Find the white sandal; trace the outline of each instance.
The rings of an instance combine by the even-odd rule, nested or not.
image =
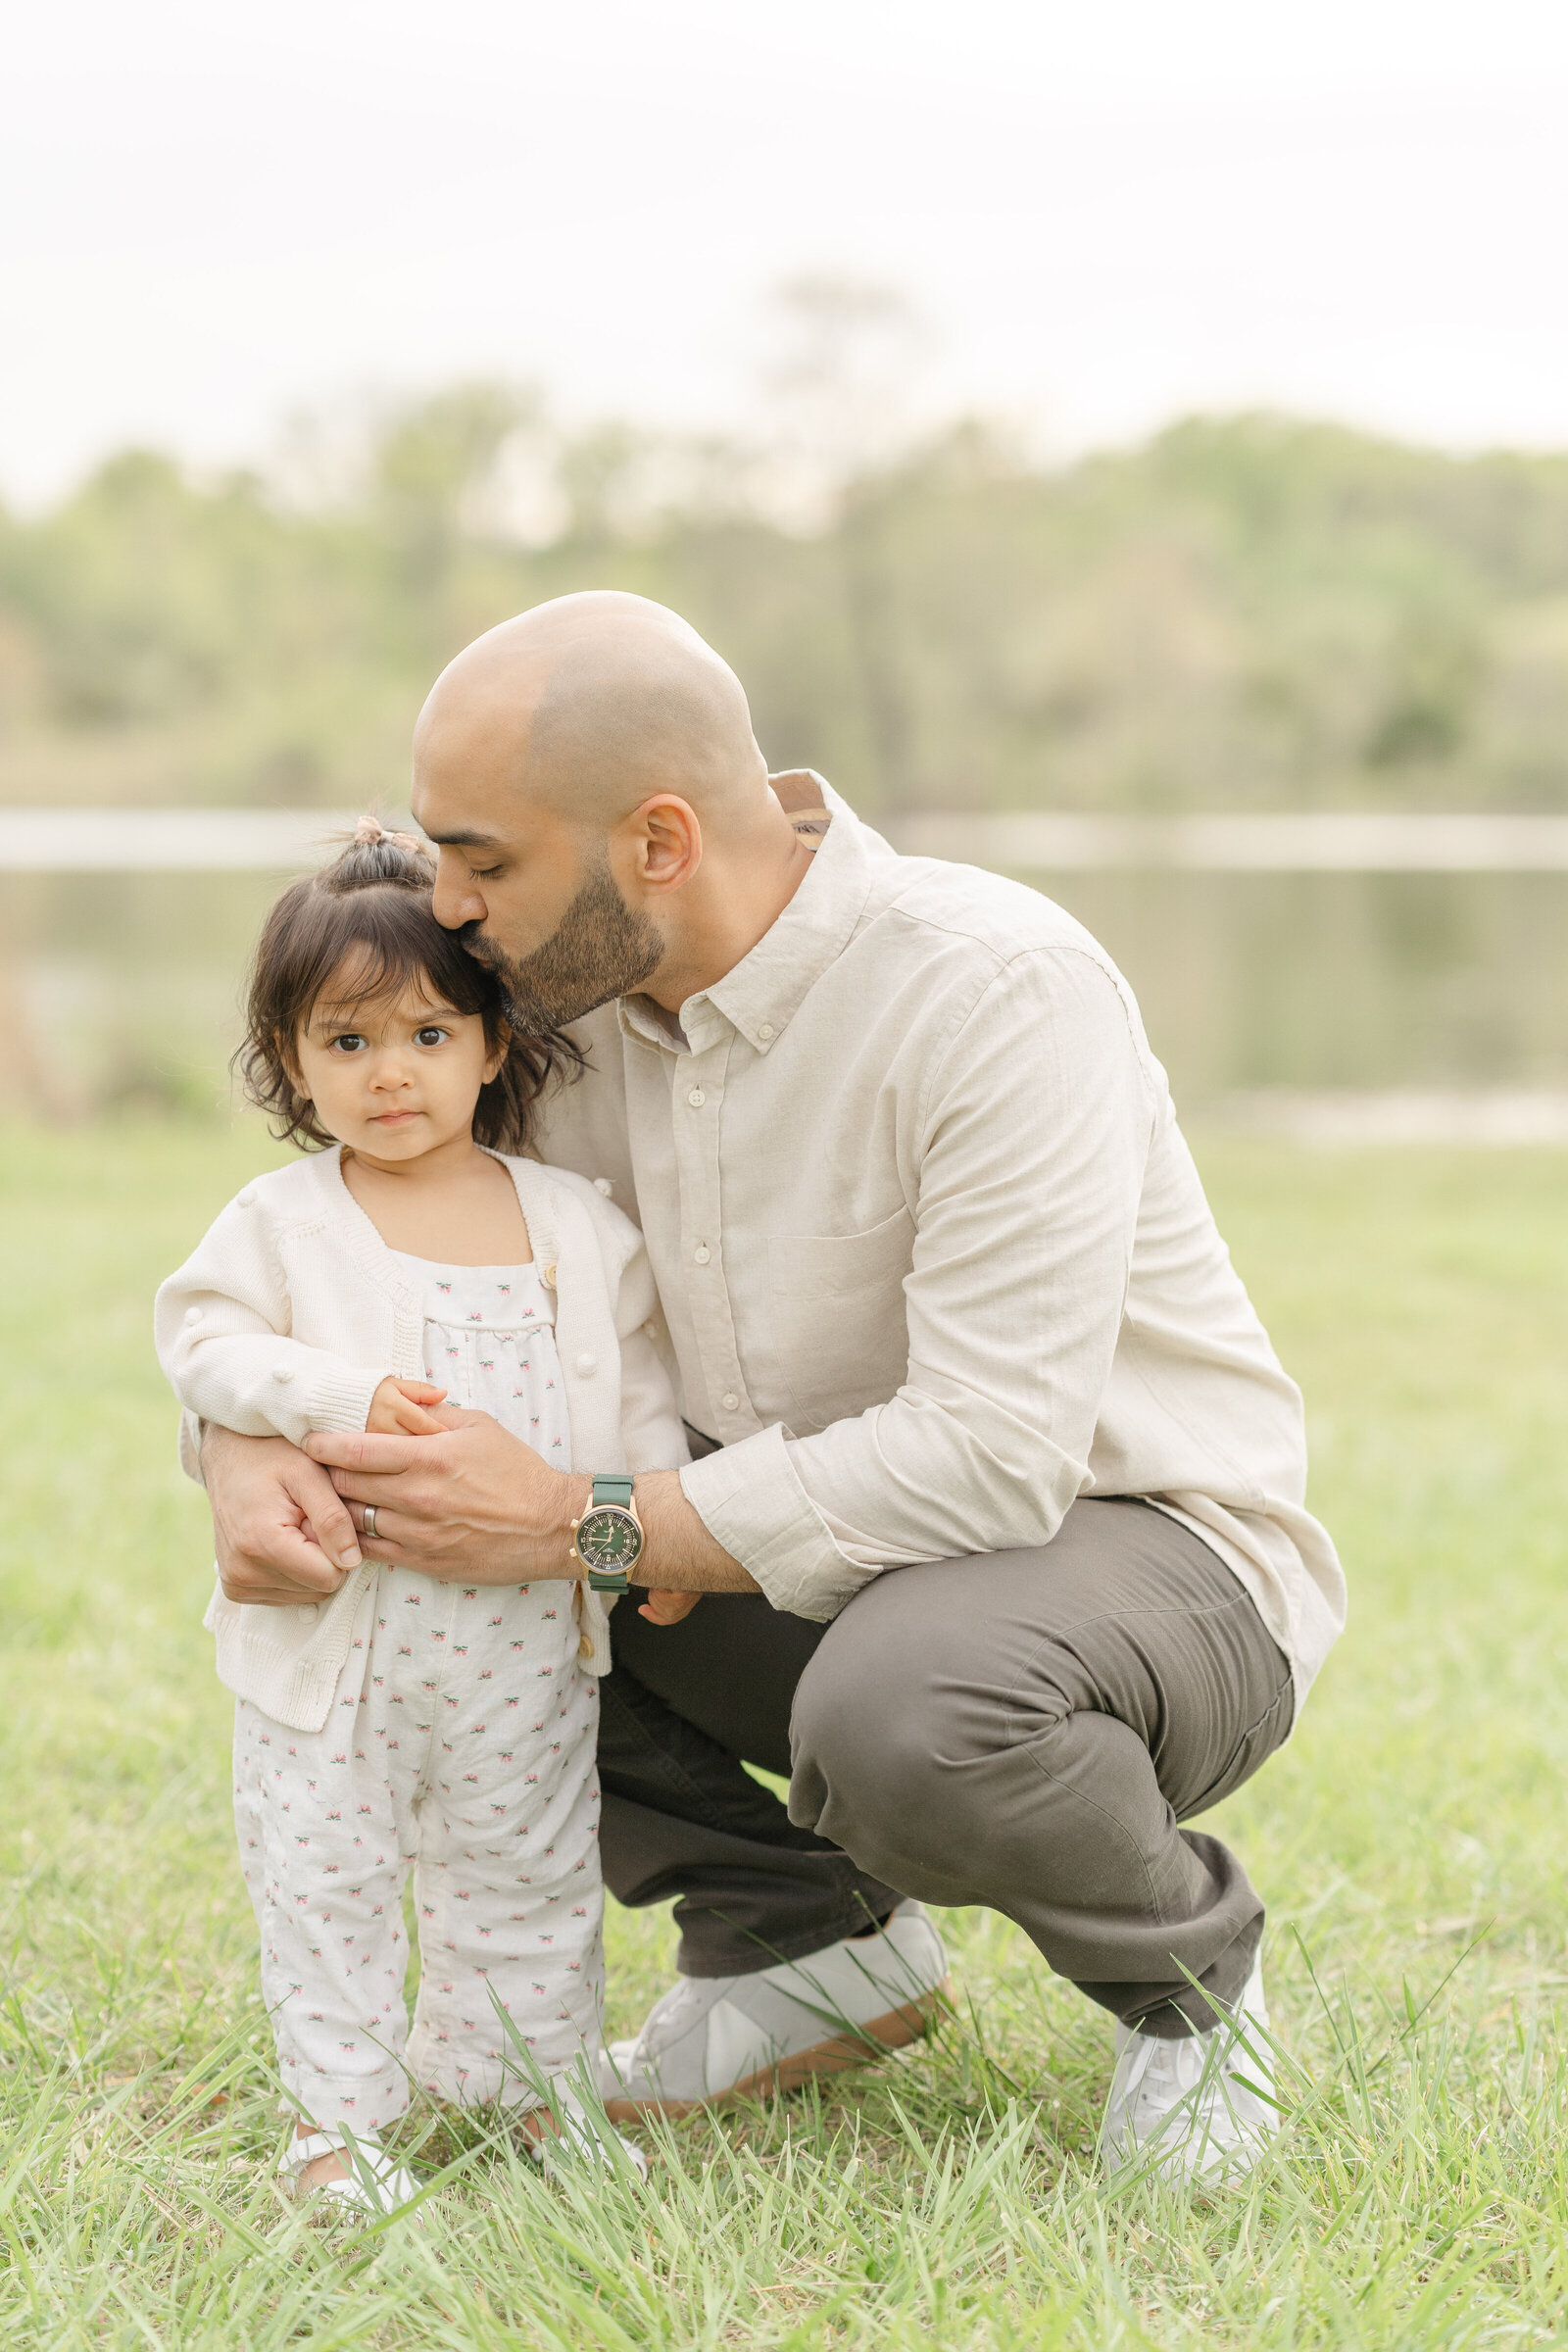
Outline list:
[[[276,2171],[287,2197],[300,2200],[318,2195],[346,2207],[380,2214],[391,2214],[419,2195],[419,2185],[408,2169],[383,2152],[373,2134],[354,2133],[351,2141],[347,2136],[318,2131],[291,2140],[280,2157]],[[321,2156],[336,2152],[345,2155],[352,2169],[350,2176],[306,2182],[301,2180],[306,2167]]]

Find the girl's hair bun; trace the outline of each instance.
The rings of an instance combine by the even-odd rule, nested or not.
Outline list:
[[[319,874],[320,887],[335,895],[378,885],[390,885],[428,891],[435,877],[435,858],[431,846],[413,833],[387,830],[373,814],[363,815],[338,855]]]

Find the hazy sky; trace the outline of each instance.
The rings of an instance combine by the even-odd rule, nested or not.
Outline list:
[[[156,441],[205,461],[264,452],[290,407],[487,370],[542,377],[571,410],[700,421],[738,414],[759,353],[760,296],[791,271],[836,270],[906,288],[938,330],[924,401],[981,402],[1039,418],[1058,447],[1126,436],[1189,407],[1266,403],[1335,414],[1439,441],[1568,441],[1568,0],[12,0],[0,85],[0,490],[30,504],[128,438]]]

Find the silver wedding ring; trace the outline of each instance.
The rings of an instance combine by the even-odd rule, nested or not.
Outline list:
[[[377,1540],[376,1521],[376,1505],[365,1506],[364,1534],[371,1541]]]

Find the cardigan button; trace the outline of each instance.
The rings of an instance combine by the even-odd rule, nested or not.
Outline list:
[[[184,1324],[188,1327],[193,1327],[202,1320],[200,1307],[193,1305],[186,1309],[183,1318]]]
[[[281,1385],[286,1385],[292,1382],[295,1376],[292,1368],[286,1365],[277,1365],[272,1368],[272,1379]]]
[[[593,1180],[595,1190],[606,1198],[610,1197],[613,1188],[611,1180],[601,1177]]]
[[[246,1208],[254,1204],[255,1195],[253,1188],[247,1187],[236,1196],[237,1205]]]
[[[584,1379],[592,1377],[597,1371],[597,1359],[592,1353],[584,1352],[576,1357],[575,1368],[578,1375]]]
[[[297,1607],[297,1616],[300,1621],[305,1622],[315,1621],[318,1613],[318,1604],[302,1604]]]

